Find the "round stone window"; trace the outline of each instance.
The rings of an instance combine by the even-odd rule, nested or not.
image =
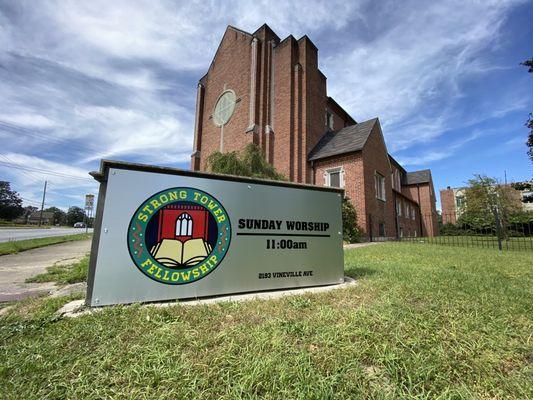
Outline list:
[[[227,90],[221,94],[215,106],[213,114],[213,121],[216,126],[222,126],[226,124],[230,119],[234,111],[236,102],[236,97],[235,93],[231,90]]]

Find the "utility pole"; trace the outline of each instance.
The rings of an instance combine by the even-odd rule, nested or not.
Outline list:
[[[44,188],[42,202],[39,219],[39,226],[41,226],[42,222],[42,218],[45,201],[46,191],[47,185],[47,181],[45,181],[44,186]]]
[[[506,186],[507,184],[507,179],[506,170],[504,170],[504,180]]]

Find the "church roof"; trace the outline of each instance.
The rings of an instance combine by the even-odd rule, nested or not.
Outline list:
[[[421,170],[417,171],[409,172],[405,175],[405,183],[406,185],[410,185],[424,183],[429,183],[431,180],[431,171],[428,169],[424,169],[426,170]]]
[[[333,132],[329,131],[325,133],[309,154],[308,159],[312,161],[324,158],[353,152],[362,150],[374,126],[378,120],[378,118],[373,118],[373,119],[345,127],[337,131]]]

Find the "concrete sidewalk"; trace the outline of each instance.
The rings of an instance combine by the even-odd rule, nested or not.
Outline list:
[[[10,301],[47,294],[52,290],[57,288],[53,282],[39,283],[24,283],[27,278],[46,272],[47,268],[55,264],[70,264],[80,260],[90,251],[91,240],[85,240],[58,244],[30,250],[15,254],[0,256],[0,302]]]
[[[377,245],[386,242],[362,242],[360,243],[346,244],[342,247],[346,250],[347,249],[351,249],[364,247],[368,246]]]

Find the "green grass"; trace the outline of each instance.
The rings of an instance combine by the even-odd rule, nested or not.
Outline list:
[[[464,235],[460,236],[443,236],[415,238],[414,237],[402,238],[402,241],[411,243],[426,244],[434,244],[451,246],[468,247],[492,249],[498,249],[498,240],[496,236],[471,236]],[[511,237],[506,240],[502,240],[502,250],[506,250],[533,251],[533,237]]]
[[[70,265],[55,265],[47,268],[46,272],[27,279],[26,282],[30,283],[55,282],[62,284],[69,284],[86,281],[87,279],[89,256],[85,256],[84,258],[77,262]]]
[[[346,273],[359,279],[359,284],[345,290],[266,301],[160,308],[134,306],[106,308],[99,312],[75,319],[57,318],[53,314],[67,299],[32,299],[21,302],[0,319],[0,386],[5,399],[77,398],[204,399],[404,399],[533,399],[532,369],[533,355],[533,276],[530,252],[500,253],[490,250],[391,243],[346,251]]]
[[[78,234],[72,235],[58,236],[34,239],[16,241],[12,241],[4,242],[0,243],[0,255],[12,254],[27,250],[66,242],[90,239],[92,236],[92,234]]]

